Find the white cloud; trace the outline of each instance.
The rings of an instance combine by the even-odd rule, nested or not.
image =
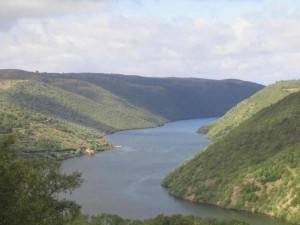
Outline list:
[[[156,17],[102,14],[96,13],[83,15],[82,12],[97,12],[105,7],[106,2],[87,0],[79,1],[65,0],[63,6],[56,0],[24,0],[24,3],[13,9],[10,1],[2,1],[9,11],[0,10],[0,17],[17,19],[10,29],[0,30],[0,68],[17,68],[35,71],[64,72],[107,72],[153,76],[196,76],[214,79],[233,78],[269,83],[279,79],[297,78],[300,70],[300,30],[300,20],[296,17],[268,17],[258,20],[240,16],[232,23],[217,23],[209,21],[203,17],[191,18],[184,18],[179,24],[177,20],[171,21]],[[70,11],[81,14],[80,16],[56,17]]]
[[[28,17],[26,18],[39,17],[47,17],[55,15],[65,15],[66,13],[75,12],[81,13],[88,12],[96,12],[103,9],[105,6],[105,2],[101,1],[87,0],[8,0],[0,0],[0,17],[3,19],[7,18],[11,19]]]

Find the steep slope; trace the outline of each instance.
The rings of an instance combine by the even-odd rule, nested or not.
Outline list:
[[[169,173],[164,180],[163,185],[168,188],[171,194],[179,197],[198,202],[205,202],[215,204],[224,207],[262,212],[267,214],[285,219],[295,223],[300,224],[300,136],[300,92],[290,95],[277,103],[262,110],[232,130],[227,134],[218,139],[207,148],[198,154],[192,160],[187,161],[177,168]]]
[[[300,80],[292,80],[290,81],[284,81],[278,82],[267,87],[254,94],[254,95],[238,104],[230,110],[222,117],[216,121],[211,123],[206,126],[200,128],[198,132],[206,134],[210,138],[215,139],[227,133],[232,129],[237,126],[245,120],[249,118],[262,109],[271,105],[277,102],[287,96],[295,92],[300,91]]]
[[[223,114],[237,103],[250,96],[264,86],[253,83],[236,80],[220,80],[222,81],[192,78],[153,78],[134,76],[128,76],[112,74],[64,74],[63,77],[68,78],[74,78],[91,82],[106,89],[134,105],[138,106],[172,121],[183,119],[220,116]]]
[[[69,148],[88,147],[97,149],[107,147],[108,143],[101,139],[103,136],[117,130],[137,128],[152,127],[156,126],[165,122],[166,120],[127,103],[103,89],[92,84],[80,81],[66,80],[59,80],[43,82],[36,80],[0,80],[0,112],[1,118],[0,125],[2,134],[6,133],[13,132],[18,136],[16,145],[24,149],[29,150],[49,149],[53,150]],[[74,89],[82,94],[78,94],[74,91],[66,91],[69,89]],[[58,87],[65,86],[65,90]],[[88,94],[90,97],[83,96]]]
[[[98,86],[117,96],[124,101],[130,104],[143,109],[151,113],[161,116],[170,121],[182,119],[186,119],[206,117],[220,116],[236,104],[246,98],[247,98],[262,88],[264,86],[254,83],[236,80],[213,80],[193,78],[154,78],[135,76],[113,74],[77,73],[67,73],[63,74],[51,73],[33,73],[17,70],[0,70],[0,78],[19,79],[26,79],[52,80],[57,78],[65,80],[79,80],[88,82]]]
[[[242,81],[232,80],[217,81],[191,78],[182,79],[176,78],[150,78],[109,74],[93,74],[85,73],[77,74],[37,73],[18,70],[0,70],[0,114],[1,118],[0,125],[0,135],[5,133],[14,132],[18,137],[17,146],[28,151],[63,149],[85,147],[101,149],[110,145],[102,139],[105,135],[118,130],[152,127],[160,125],[168,121],[222,115],[228,108],[262,88],[262,85]]]

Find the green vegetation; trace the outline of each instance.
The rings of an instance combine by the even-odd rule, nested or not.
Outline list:
[[[41,159],[25,159],[21,157],[17,157],[15,151],[10,150],[15,138],[10,135],[5,135],[5,138],[0,140],[0,179],[1,183],[0,188],[0,225],[18,225],[22,224],[31,225],[194,225],[248,225],[244,223],[236,221],[224,222],[208,219],[197,218],[199,217],[177,215],[169,216],[160,215],[153,219],[142,221],[137,220],[133,221],[128,220],[115,215],[108,215],[106,214],[90,217],[80,214],[80,206],[74,202],[64,199],[58,197],[60,193],[72,192],[77,187],[81,184],[80,174],[76,172],[68,175],[60,173],[60,164],[58,161]]]
[[[295,92],[300,91],[300,80],[292,80],[290,81],[281,81],[271,85],[261,90],[249,98],[245,100],[238,104],[230,110],[222,117],[218,120],[209,124],[209,125],[200,128],[198,131],[205,134],[210,138],[215,139],[227,133],[234,128],[261,110],[277,102],[287,96]]]
[[[22,224],[33,225],[62,225],[70,222],[78,216],[80,212],[80,206],[74,202],[64,199],[59,199],[57,194],[70,192],[75,188],[79,186],[81,182],[79,173],[75,173],[67,175],[60,173],[60,165],[57,161],[49,160],[42,160],[18,158],[9,148],[13,141],[13,136],[8,136],[0,141],[0,216],[0,225],[18,225]]]
[[[119,130],[152,127],[160,125],[170,120],[195,118],[220,115],[239,101],[249,96],[260,89],[263,85],[234,80],[217,81],[198,79],[159,78],[146,78],[134,76],[126,76],[110,74],[63,74],[35,73],[18,70],[0,70],[0,135],[14,133],[16,137],[15,149],[23,149],[27,154],[50,155],[56,158],[61,159],[82,154],[81,148],[87,148],[100,152],[113,146],[102,138],[106,135]]]
[[[232,107],[244,99],[249,97],[264,86],[258,84],[236,80],[212,80],[192,78],[150,78],[135,76],[131,76],[99,74],[71,74],[69,75],[63,75],[67,78],[74,78],[94,83],[98,85],[131,103],[157,115],[159,115],[170,121],[198,118],[221,116]]]
[[[219,138],[204,150],[169,173],[164,180],[162,184],[169,189],[170,194],[186,199],[197,202],[203,202],[215,204],[223,207],[262,212],[277,217],[299,224],[300,220],[300,138],[300,92],[291,94],[277,103],[263,109],[226,134]]]
[[[97,99],[101,100],[102,92],[97,94],[96,86],[106,90],[106,95],[112,95],[120,99],[121,102],[130,106],[137,107],[153,114],[158,115],[169,121],[184,119],[201,118],[205,117],[220,116],[236,104],[261,89],[264,85],[237,80],[212,80],[192,78],[155,78],[135,76],[127,76],[115,74],[77,73],[52,74],[50,73],[33,73],[20,70],[0,70],[0,78],[4,79],[31,80],[38,80],[54,82],[61,88],[83,96],[93,100]],[[85,84],[82,88],[80,82],[76,86],[75,81],[85,81]],[[91,90],[89,84],[93,84]],[[110,103],[110,101],[105,102]]]
[[[13,132],[17,137],[16,147],[31,152],[43,150],[48,151],[59,158],[70,156],[70,151],[66,152],[60,152],[56,150],[68,149],[72,149],[71,156],[78,147],[87,147],[97,150],[101,150],[112,147],[109,143],[102,139],[104,135],[118,130],[135,128],[152,127],[159,125],[167,120],[125,103],[122,100],[97,86],[85,82],[68,80],[64,81],[58,80],[45,82],[34,80],[0,80],[0,114],[1,118],[0,125],[2,134]],[[66,89],[71,87],[85,94],[84,89],[88,89],[93,95],[94,100],[72,92],[64,90],[58,87],[63,85],[68,86]]]
[[[239,221],[219,221],[211,219],[206,219],[198,217],[190,216],[185,216],[178,214],[170,216],[160,215],[154,218],[149,219],[145,220],[132,220],[124,219],[116,215],[112,215],[102,214],[103,215],[93,216],[90,218],[86,216],[82,216],[69,225],[247,225],[249,224]]]

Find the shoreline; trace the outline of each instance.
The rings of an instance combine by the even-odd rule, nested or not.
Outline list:
[[[104,136],[101,138],[103,138],[107,141],[106,137],[115,133],[125,131],[138,130],[147,129],[156,128],[164,126],[169,123],[173,123],[175,122],[191,120],[203,119],[216,118],[220,118],[218,117],[205,117],[203,118],[198,118],[182,119],[171,121],[167,121],[163,123],[159,124],[155,126],[152,126],[140,128],[134,128],[124,129],[112,131],[108,133]],[[115,144],[111,143],[108,141],[112,146],[108,148],[104,149],[95,150],[95,154],[105,151],[110,150],[117,148],[121,148],[117,145],[113,145]],[[62,161],[73,158],[78,157],[84,156],[87,154],[78,154],[80,155],[69,156],[59,159],[56,160]],[[197,133],[197,130],[195,130],[195,133]],[[204,135],[202,134],[198,133],[201,135]]]
[[[249,217],[249,222],[250,222],[257,225],[266,224],[263,222],[259,222],[262,221],[266,221],[267,224],[272,225],[284,225],[282,224],[286,225],[289,223],[284,223],[277,218],[273,216],[271,216],[265,213],[257,212],[249,210],[245,210],[229,208],[215,204],[207,202],[202,202],[192,201],[183,198],[177,197],[168,193],[167,189],[165,188],[160,187],[161,191],[167,196],[169,195],[169,198],[171,198],[170,202],[174,202],[176,198],[178,202],[182,201],[187,203],[181,203],[185,207],[187,207],[185,209],[190,207],[192,208],[191,213],[194,214],[194,209],[198,209],[198,204],[201,209],[201,205],[203,205],[202,207],[206,208],[206,206],[208,211],[210,212],[214,212],[222,216],[224,214],[225,218],[231,217],[236,218],[244,218],[244,220],[242,221],[248,222],[246,221]],[[119,135],[109,137],[108,141],[109,140],[118,144],[119,141],[121,145],[127,147],[127,142],[128,141],[123,142],[123,141],[121,143],[121,140],[128,140],[131,136],[132,135],[139,140],[140,140],[139,136],[139,132],[137,132],[138,137],[135,136],[137,134],[134,132],[126,132],[122,133],[117,134]],[[197,135],[195,127],[200,124],[198,124],[196,120],[194,123],[192,119],[191,122],[187,122],[186,124],[191,124],[189,125],[193,128],[185,131],[189,133],[194,133],[194,138],[198,139],[199,137],[200,139],[205,136],[203,135]],[[148,133],[146,130],[145,132],[141,131],[142,134],[144,134],[145,141],[144,143],[143,138],[139,143],[138,147],[143,149],[143,146],[147,144],[147,139],[146,139],[149,132],[152,133],[157,133],[156,132],[160,133],[160,127],[158,130],[154,129],[153,130],[150,128]],[[168,131],[172,132],[174,127],[178,131],[182,126],[182,128],[185,126],[183,122],[181,126],[180,120],[179,123],[174,123],[174,126],[172,124],[168,129]],[[122,158],[123,158],[122,154],[119,154],[117,150],[116,152],[114,152],[108,153],[108,157],[110,158],[116,154],[117,156],[117,161],[112,159],[112,162],[116,162]],[[104,155],[104,160],[101,156],[101,155],[90,160],[95,161],[101,160],[99,161],[105,160],[105,156]],[[89,164],[89,157],[87,157],[82,160],[84,164]],[[162,179],[164,178],[165,174],[162,174],[161,178],[157,181],[159,186]],[[132,141],[128,142],[128,143],[129,148],[130,147],[132,143],[134,146],[135,140]],[[210,122],[211,121],[207,118],[208,119],[201,123],[201,124]],[[73,161],[69,161],[70,163],[67,162],[67,165],[71,165]],[[81,163],[80,163],[82,159],[78,159],[78,164],[83,164]],[[160,140],[164,140],[163,136],[162,135]],[[166,143],[165,147],[167,147],[169,144]],[[196,154],[198,153],[196,151],[192,151]],[[231,214],[234,216],[227,216],[225,215],[230,215]],[[183,147],[186,145],[182,145],[181,149]],[[173,168],[171,168],[167,171],[169,171]],[[93,215],[93,212],[89,212],[87,213],[92,213]],[[210,211],[212,210],[217,210],[215,211]],[[137,152],[139,151],[135,151],[133,152]],[[194,146],[193,149],[195,149]],[[88,210],[90,210],[89,207]],[[120,140],[119,138],[120,135]],[[184,143],[184,138],[183,141]]]
[[[117,130],[109,132],[103,136],[100,138],[102,138],[107,142],[108,142],[110,146],[109,147],[105,147],[100,149],[92,150],[94,152],[91,154],[86,154],[82,152],[75,154],[76,151],[83,147],[74,148],[70,148],[57,150],[50,152],[45,151],[41,150],[36,151],[32,150],[26,150],[21,153],[24,155],[30,157],[42,157],[49,158],[49,157],[58,161],[62,161],[67,160],[73,158],[80,157],[88,155],[93,155],[102,152],[122,147],[123,146],[115,145],[107,140],[106,137],[115,133],[124,131],[137,130],[155,128],[163,126],[168,123],[175,122],[177,121],[168,121],[163,123],[162,123],[155,126],[152,126],[140,128],[133,128]],[[56,155],[60,155],[58,154],[63,154],[63,156],[59,157]]]
[[[168,193],[171,196],[176,199],[177,199],[188,202],[196,204],[202,204],[211,206],[221,208],[219,209],[231,210],[229,211],[243,212],[249,214],[256,215],[254,214],[261,215],[262,215],[270,217],[276,220],[281,221],[288,224],[285,225],[297,225],[299,224],[292,223],[286,220],[284,220],[278,217],[271,215],[270,214],[258,211],[252,211],[250,210],[233,208],[221,206],[215,203],[205,202],[198,201],[194,201],[181,197],[171,194],[168,190],[168,188],[162,185],[161,185]]]

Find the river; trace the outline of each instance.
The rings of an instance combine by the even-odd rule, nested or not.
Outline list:
[[[123,131],[107,136],[107,140],[115,144],[123,147],[99,153],[92,156],[85,156],[77,158],[73,158],[63,161],[62,168],[63,172],[68,172],[77,171],[81,172],[84,182],[81,187],[74,191],[68,198],[75,200],[82,206],[83,213],[93,214],[106,213],[117,214],[123,217],[133,219],[141,219],[153,217],[159,214],[166,214],[168,215],[177,213],[186,214],[191,214],[203,217],[210,217],[223,220],[230,220],[235,219],[245,221],[252,225],[284,225],[285,223],[261,214],[222,209],[218,207],[202,204],[198,204],[174,198],[160,185],[161,181],[168,172],[185,160],[190,158],[211,142],[202,135],[196,133],[197,128],[216,119],[217,118],[207,118],[205,119],[187,120],[169,123],[161,127],[136,130]]]

